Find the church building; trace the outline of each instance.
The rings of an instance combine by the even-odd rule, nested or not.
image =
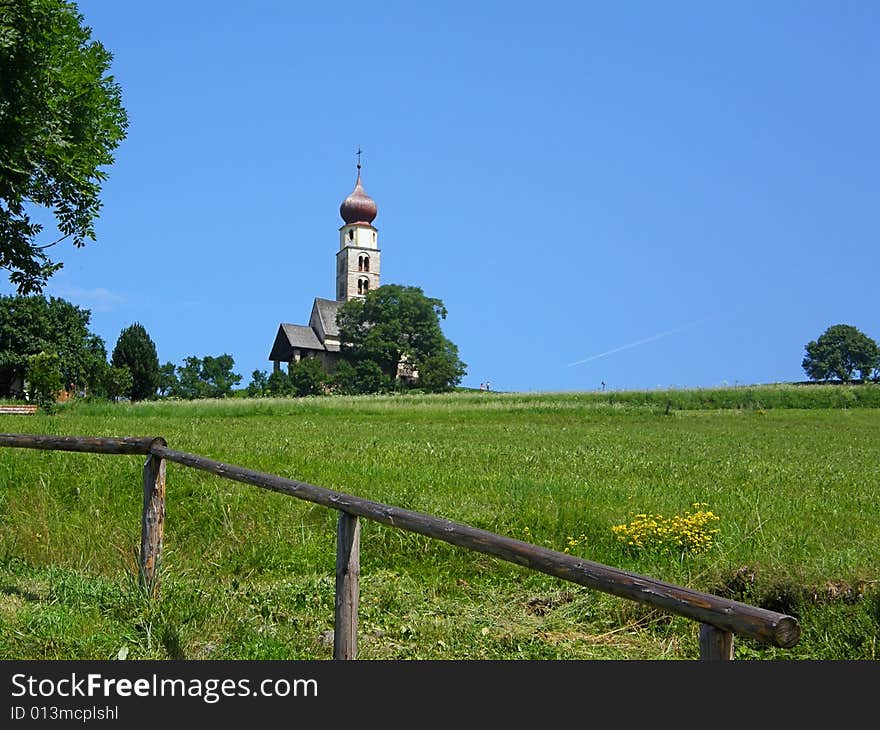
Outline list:
[[[319,357],[325,369],[332,367],[339,356],[340,348],[339,332],[336,322],[337,311],[342,304],[355,298],[361,298],[380,285],[380,251],[378,247],[377,230],[372,224],[377,214],[377,205],[366,193],[361,182],[361,164],[358,160],[355,188],[340,204],[340,213],[344,224],[339,228],[339,247],[336,254],[336,294],[334,300],[315,297],[307,325],[280,323],[269,357],[275,371],[279,371],[285,362],[290,369],[291,364],[307,357]]]

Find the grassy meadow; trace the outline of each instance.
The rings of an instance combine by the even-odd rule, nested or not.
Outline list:
[[[694,391],[532,394],[461,392],[449,394],[106,404],[77,402],[60,405],[55,415],[0,416],[0,432],[103,436],[163,436],[173,448],[450,519],[635,572],[795,615],[801,623],[801,641],[791,649],[775,649],[736,637],[738,659],[877,659],[880,612],[880,385],[853,386],[757,386]],[[320,506],[169,463],[167,469],[167,515],[160,596],[148,601],[137,588],[143,458],[0,448],[0,659],[329,659],[332,655],[336,513]],[[697,623],[456,547],[364,520],[362,524],[359,659],[696,659]],[[717,517],[709,549],[690,553],[669,545],[629,546],[611,530],[639,515],[684,516],[700,509]]]

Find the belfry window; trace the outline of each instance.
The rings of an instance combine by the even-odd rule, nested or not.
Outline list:
[[[369,256],[365,255],[358,256],[358,272],[370,272],[369,263]]]
[[[354,231],[353,229],[349,229],[348,234],[349,239],[351,242],[354,238]]]
[[[369,289],[369,280],[365,278],[360,278],[362,279],[358,279],[358,295],[366,295]]]

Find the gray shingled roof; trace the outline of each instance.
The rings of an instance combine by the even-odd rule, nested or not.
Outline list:
[[[339,332],[336,322],[336,317],[339,307],[345,302],[324,299],[316,297],[315,301],[324,331],[325,335],[334,338],[338,338]]]
[[[281,325],[290,345],[295,348],[321,350],[325,349],[323,345],[319,340],[315,332],[311,327],[300,325],[286,323]]]

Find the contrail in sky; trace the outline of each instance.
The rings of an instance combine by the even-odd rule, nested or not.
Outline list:
[[[706,320],[699,320],[671,330],[658,333],[654,335],[623,345],[602,353],[596,354],[584,359],[567,364],[566,367],[570,367],[579,365],[599,359],[617,352],[635,347],[644,344],[661,339],[667,336],[678,333],[695,326]]]

